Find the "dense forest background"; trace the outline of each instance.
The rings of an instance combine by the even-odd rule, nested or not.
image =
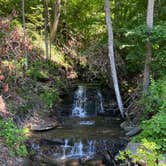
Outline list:
[[[91,1],[87,0],[24,0],[0,0],[0,106],[0,135],[2,139],[10,148],[13,154],[20,156],[26,156],[27,152],[24,135],[27,133],[28,120],[33,117],[42,116],[46,113],[50,113],[61,101],[65,93],[77,82],[83,82],[96,83],[102,86],[107,86],[114,90],[112,81],[110,64],[108,56],[108,44],[107,27],[105,19],[104,1],[95,0]],[[152,28],[147,27],[146,23],[148,0],[110,0],[110,7],[114,41],[114,54],[121,95],[124,106],[125,118],[132,123],[140,125],[142,132],[132,140],[139,142],[143,140],[147,148],[154,152],[150,159],[166,152],[166,51],[166,0],[155,0],[154,7],[154,24]],[[150,68],[150,83],[146,91],[143,86],[144,68],[148,48],[147,43],[151,45],[151,51],[152,55],[148,64]]]

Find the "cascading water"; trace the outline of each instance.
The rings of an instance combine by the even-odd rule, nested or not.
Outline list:
[[[88,142],[88,146],[89,144],[88,148],[89,146],[88,153],[90,155],[96,154],[95,153],[95,141],[91,140],[89,141]]]
[[[100,91],[101,90],[97,90],[97,92],[92,100],[89,100],[89,96],[87,96],[87,92],[85,91],[87,91],[86,87],[82,86],[78,86],[78,87],[74,95],[74,102],[72,112],[72,116],[75,117],[85,118],[86,117],[89,115],[89,107],[91,104],[91,102],[94,102],[93,113],[90,114],[97,115],[97,111],[99,113],[104,113],[104,109],[103,102],[104,102],[103,97]],[[88,125],[87,122],[86,125]],[[98,100],[95,100],[96,99]]]
[[[103,99],[103,97],[100,91],[98,89],[97,93],[97,97],[98,95],[99,101],[98,112],[100,113],[104,113]]]
[[[78,86],[78,88],[76,92],[75,91],[74,100],[75,98],[74,103],[74,105],[72,111],[72,116],[76,117],[80,117],[81,118],[86,117],[87,112],[86,112],[85,108],[86,104],[86,98],[87,100],[86,95],[86,88],[83,86]]]
[[[75,143],[73,148],[72,151],[72,155],[75,156],[81,156],[79,157],[83,156],[84,152],[83,151],[83,144],[81,140],[79,143]]]
[[[63,154],[62,159],[65,159],[66,157],[66,151],[68,147],[70,147],[68,144],[68,139],[65,139],[65,142],[63,146],[62,144],[62,148]]]
[[[95,153],[95,141],[91,140],[89,141],[85,144],[84,145],[82,141],[76,142],[75,142],[73,146],[68,145],[68,141],[66,138],[65,143],[66,144],[62,145],[63,157],[62,155],[61,159],[71,158],[75,158],[90,157],[94,155]]]

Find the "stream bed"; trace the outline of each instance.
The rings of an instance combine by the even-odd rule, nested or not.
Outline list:
[[[96,87],[78,86],[75,91],[70,94],[66,97],[62,103],[60,110],[54,110],[56,111],[60,111],[61,115],[60,119],[61,125],[54,129],[42,132],[32,132],[31,137],[30,150],[34,152],[36,159],[40,163],[44,165],[57,165],[62,166],[69,165],[74,166],[85,165],[116,165],[116,162],[114,158],[120,150],[124,148],[127,142],[126,138],[124,136],[124,131],[120,127],[121,122],[120,117],[116,114],[114,110],[115,104],[113,97],[108,90],[104,91],[100,90],[100,88]]]

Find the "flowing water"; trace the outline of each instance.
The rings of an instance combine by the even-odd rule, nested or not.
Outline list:
[[[99,98],[99,106],[97,111],[100,113],[104,113],[103,99],[103,97],[100,91],[98,89],[97,94]]]
[[[85,101],[87,100],[86,93],[86,88],[83,86],[78,86],[78,88],[75,93],[74,98],[74,103],[72,111],[72,116],[74,117],[78,117],[83,118],[87,116],[86,105],[87,102]]]
[[[61,112],[64,116],[62,118],[63,123],[61,127],[46,132],[42,132],[32,133],[33,140],[35,140],[33,145],[40,154],[46,154],[55,160],[62,160],[83,158],[86,159],[93,158],[96,154],[111,150],[113,154],[116,154],[123,145],[124,144],[123,140],[124,134],[123,130],[119,128],[120,119],[116,117],[110,117],[107,113],[114,110],[111,110],[112,96],[109,96],[99,89],[95,87],[91,88],[84,86],[78,86],[74,93],[69,95],[70,102],[66,100],[68,99],[64,99],[64,103],[62,104],[62,108]]]

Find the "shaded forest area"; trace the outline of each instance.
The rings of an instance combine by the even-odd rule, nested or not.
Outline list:
[[[80,82],[87,83],[92,83],[115,90],[115,95],[117,97],[116,112],[120,118],[122,114],[123,128],[136,126],[139,130],[139,134],[130,140],[140,143],[143,147],[136,156],[129,152],[121,152],[120,160],[125,160],[129,157],[133,158],[136,163],[144,158],[147,162],[147,166],[156,166],[161,154],[166,154],[166,0],[119,0],[101,1],[95,0],[91,1],[87,0],[6,0],[0,0],[0,150],[0,163],[7,159],[5,165],[17,165],[22,164],[23,159],[32,155],[27,146],[28,134],[33,124],[49,122],[53,122],[52,115],[58,124],[59,112],[53,110],[59,108],[64,96]],[[114,81],[114,74],[111,61],[112,61],[111,55],[114,59],[118,81]],[[109,27],[112,23],[112,38],[108,38]],[[119,94],[115,89],[119,82]],[[122,104],[118,99],[117,94],[121,96]]]

